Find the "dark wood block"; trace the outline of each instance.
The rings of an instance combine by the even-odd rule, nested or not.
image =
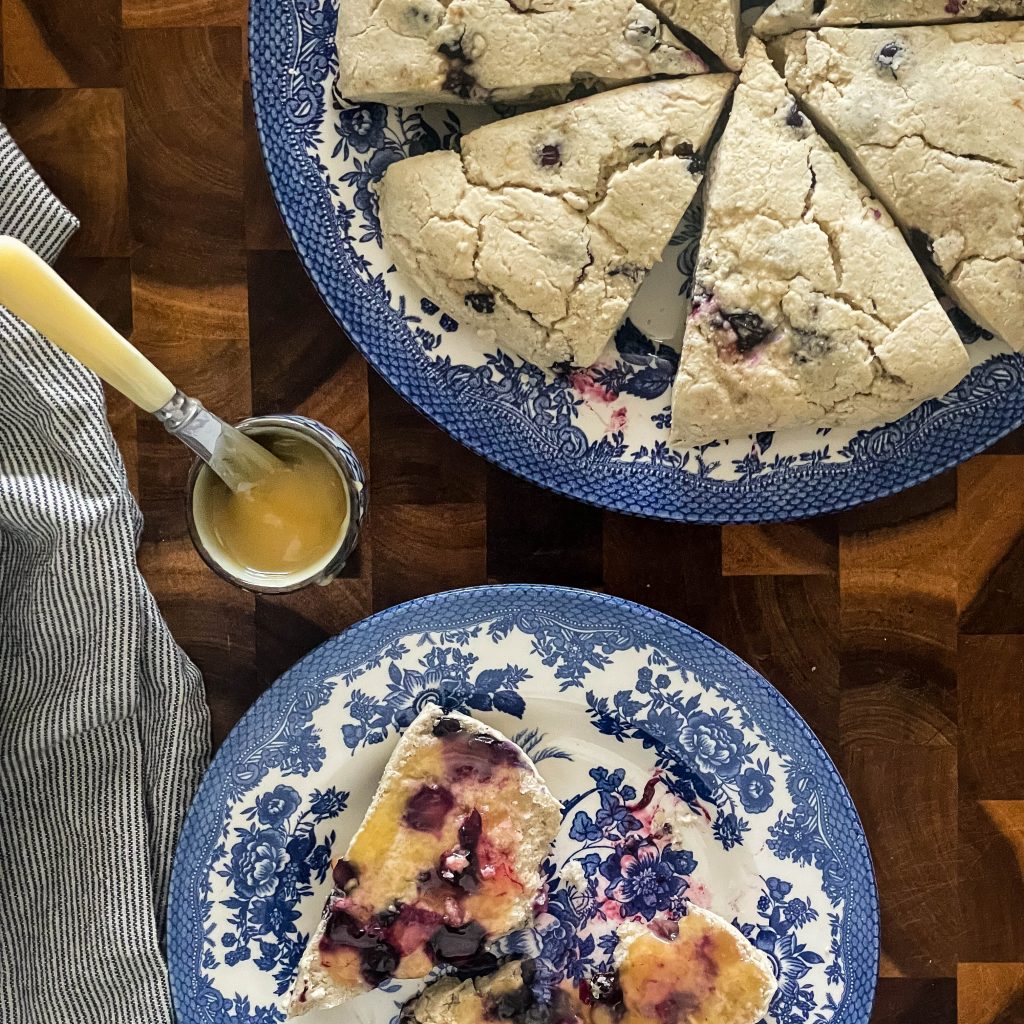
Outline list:
[[[842,686],[850,691],[865,690],[862,700],[900,709],[887,728],[895,742],[929,742],[932,731],[938,731],[947,743],[955,744],[956,696],[956,552],[950,541],[956,522],[954,510],[946,508],[897,526],[841,536],[840,547],[842,650],[840,676]]]
[[[960,897],[964,912],[958,953],[962,962],[1024,961],[1024,801],[961,800],[959,815],[960,857]]]
[[[253,408],[259,414],[294,411],[319,389],[327,385],[348,358],[361,361],[335,321],[321,301],[294,252],[251,252],[247,259],[247,287],[249,299],[250,346],[253,363]]]
[[[996,800],[1024,800],[1024,636],[965,636],[959,642],[959,742],[960,796]]]
[[[136,243],[186,262],[244,245],[244,155],[242,105],[242,61],[240,29],[235,28],[130,30],[124,33],[128,74],[126,96],[128,160],[132,233]]]
[[[726,526],[722,527],[722,572],[724,576],[813,575],[827,575],[836,572],[838,559],[837,519],[831,517],[810,522],[758,524]]]
[[[967,963],[961,965],[958,974],[958,1024],[1024,1024],[1024,963]]]
[[[120,0],[5,0],[0,7],[0,18],[3,24],[3,56],[5,84],[12,89],[27,88],[113,87],[121,85],[123,80],[123,62]]]
[[[371,423],[371,459],[375,468],[375,501],[393,504],[450,504],[483,502],[487,485],[487,468],[484,462],[432,423],[403,399],[376,373],[371,372],[368,379]]]
[[[960,628],[965,633],[1024,633],[1024,487],[1022,483],[1024,456],[979,456],[961,468],[959,479],[959,574]]]
[[[749,576],[722,580],[719,584],[720,600],[709,625],[709,635],[723,643],[768,679],[798,710],[835,760],[839,758],[839,586],[835,577],[811,576]]]
[[[44,181],[80,220],[81,228],[71,239],[65,251],[70,255],[97,257],[126,257],[131,253],[123,101],[120,89],[87,89],[65,90],[10,90],[5,103],[4,122]]]
[[[682,525],[643,519],[605,512],[603,535],[604,586],[608,592],[648,605],[706,632],[711,630],[718,597],[721,560],[721,530],[717,527]]]
[[[884,978],[879,979],[874,1009],[871,1019],[872,1024],[957,1024],[957,988],[955,979]]]
[[[957,851],[956,750],[946,745],[927,746],[856,737],[848,739],[844,728],[841,768],[869,837],[880,894],[884,975],[903,977],[953,977],[956,970],[960,903],[956,863]]]
[[[373,607],[375,611],[426,594],[461,587],[479,585],[486,582],[486,531],[485,510],[482,503],[415,505],[408,504],[396,505],[376,502],[371,509],[372,531],[376,539],[373,554]]]
[[[487,475],[487,578],[494,582],[551,583],[595,589],[602,586],[602,514],[600,510],[578,503],[524,481],[491,465]]]

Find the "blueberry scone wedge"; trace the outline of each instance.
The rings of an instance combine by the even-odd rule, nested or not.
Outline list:
[[[732,75],[708,75],[632,86],[489,124],[462,137],[461,152],[442,151],[409,158],[389,166],[380,188],[380,221],[387,251],[398,269],[419,286],[430,299],[474,331],[485,344],[500,344],[543,368],[567,361],[585,367],[594,361],[615,332],[647,271],[659,260],[703,175],[699,151],[709,136],[734,81]]]
[[[1024,0],[775,0],[755,23],[755,32],[764,39],[798,30],[830,26],[923,24],[953,22],[979,18],[1017,17],[1024,16]]]
[[[494,730],[464,715],[429,707],[409,726],[389,760],[367,814],[344,857],[333,864],[333,889],[322,918],[302,957],[289,1008],[290,1016],[339,1005],[391,979],[422,978],[439,965],[478,968],[494,940],[534,923],[535,905],[544,884],[541,869],[560,824],[560,808],[524,751]]]
[[[533,99],[564,99],[578,82],[616,85],[660,75],[700,74],[708,70],[707,64],[672,33],[653,11],[636,0],[426,0],[341,0],[338,22],[339,91],[346,99],[403,105],[434,102],[494,103]]]
[[[800,112],[757,38],[750,44],[730,118],[709,166],[703,231],[672,405],[671,443],[681,446],[791,426],[869,426],[896,419],[927,399],[947,392],[968,370],[967,353],[895,223]]]
[[[973,24],[887,29],[824,29],[817,33],[799,33],[779,42],[788,83],[821,127],[839,139],[856,170],[932,260],[951,296],[974,320],[1018,350],[1024,350],[1024,22],[989,22]]]
[[[657,922],[657,932],[645,924],[627,922],[618,927],[613,970],[584,980],[577,989],[567,980],[556,986],[545,983],[530,961],[505,965],[490,975],[462,981],[450,977],[433,984],[402,1010],[401,1024],[485,1024],[494,1020],[519,1024],[758,1024],[766,1015],[778,986],[770,959],[727,922],[713,913],[691,905],[684,917],[675,922]]]

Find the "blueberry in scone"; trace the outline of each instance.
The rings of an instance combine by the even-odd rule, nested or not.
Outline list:
[[[951,296],[976,322],[1018,350],[1024,350],[1024,73],[1024,22],[987,22],[975,24],[887,29],[824,29],[817,33],[799,33],[779,42],[788,83],[823,127],[839,140],[857,171],[934,264]]]
[[[594,361],[615,332],[647,271],[659,260],[703,175],[699,152],[709,136],[734,80],[731,75],[707,75],[631,86],[487,125],[462,137],[461,152],[435,152],[399,161],[388,168],[380,189],[380,220],[387,252],[398,268],[436,304],[473,330],[484,343],[509,349],[544,368],[567,361],[585,367]]]
[[[795,425],[876,425],[899,417],[925,400],[944,393],[967,373],[968,356],[900,232],[886,212],[799,112],[759,40],[752,39],[730,117],[708,168],[704,221],[692,299],[673,396],[671,442],[679,447]]]
[[[755,32],[763,38],[778,36],[797,30],[830,26],[943,23],[986,17],[1019,17],[1024,15],[1024,0],[775,0],[755,23]]]
[[[333,864],[333,888],[320,923],[302,957],[289,1008],[290,1016],[336,1006],[393,978],[421,978],[440,964],[475,970],[495,964],[487,949],[494,940],[532,924],[543,881],[540,869],[560,824],[560,808],[523,751],[496,731],[464,715],[429,707],[409,726],[389,760],[367,814],[343,858]]]
[[[706,63],[681,42],[653,11],[636,0],[417,0],[341,0],[338,19],[339,91],[346,99],[403,105],[431,102],[509,102],[526,99],[563,100],[579,80],[614,86],[659,75],[699,74],[708,70]]]

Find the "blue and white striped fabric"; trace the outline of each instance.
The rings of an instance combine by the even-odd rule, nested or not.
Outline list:
[[[200,675],[169,635],[134,561],[141,520],[105,417],[102,388],[94,376],[0,308],[0,1019],[8,1024],[159,1024],[173,1019],[162,946],[171,855],[185,810],[208,757],[208,717]],[[53,196],[0,125],[0,234],[14,234],[52,261],[79,224]]]

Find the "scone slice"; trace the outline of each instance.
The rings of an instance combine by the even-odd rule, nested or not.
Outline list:
[[[461,155],[447,150],[402,160],[388,168],[380,189],[380,217],[386,248],[396,267],[440,307],[473,330],[485,344],[502,346],[545,368],[562,362],[590,366],[614,335],[647,271],[659,260],[702,177],[702,164],[696,154],[707,141],[734,81],[732,75],[708,75],[632,86],[486,125],[462,137]]]
[[[798,30],[828,26],[925,24],[962,21],[984,17],[1019,17],[1024,11],[1020,0],[775,0],[755,23],[755,33],[766,39]]]
[[[561,810],[524,752],[493,729],[461,714],[429,707],[409,726],[389,761],[366,816],[343,858],[333,864],[334,888],[323,917],[301,960],[289,1010],[292,1017],[310,1010],[337,1006],[391,978],[421,978],[441,963],[467,967],[477,961],[495,939],[533,923],[534,905],[543,884],[541,865],[559,828]]]
[[[751,42],[730,118],[709,167],[703,228],[693,294],[673,396],[671,442],[679,447],[797,425],[866,427],[897,419],[925,400],[945,393],[968,372],[968,355],[896,225],[798,109],[758,39]]]
[[[922,244],[952,297],[974,320],[1019,351],[1024,349],[1024,73],[1024,22],[989,22],[966,25],[862,30],[824,29],[818,33],[800,33],[779,42],[788,83],[820,125],[839,140],[856,169],[908,232]]]
[[[484,103],[563,99],[580,80],[612,86],[662,75],[701,74],[709,66],[673,34],[652,11],[636,0],[455,0],[342,0],[338,18],[339,92],[349,100],[405,105],[419,103]]]

